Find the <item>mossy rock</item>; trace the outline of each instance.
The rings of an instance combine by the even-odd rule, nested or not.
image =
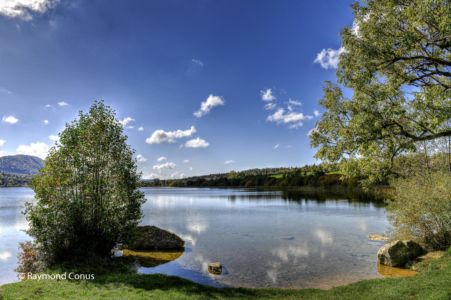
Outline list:
[[[180,237],[175,234],[165,230],[159,228],[155,226],[138,226],[135,230],[126,244],[125,248],[133,250],[148,251],[164,251],[179,250],[183,250],[184,246],[184,241]]]
[[[397,240],[383,246],[383,247],[379,249],[377,256],[380,264],[393,267],[406,267],[412,264],[414,260],[426,252],[424,250],[419,244],[409,240]]]

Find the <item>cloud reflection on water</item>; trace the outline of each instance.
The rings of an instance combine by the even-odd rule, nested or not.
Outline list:
[[[4,252],[0,252],[0,260],[5,261],[12,257],[12,256],[11,252],[7,251],[2,251]]]
[[[319,228],[318,228],[313,231],[313,235],[318,239],[323,246],[329,246],[333,244],[333,240],[334,241],[331,233],[323,229]]]

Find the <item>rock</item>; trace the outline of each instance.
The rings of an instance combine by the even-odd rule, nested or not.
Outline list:
[[[385,235],[377,233],[373,233],[375,234],[369,234],[368,240],[373,241],[388,241],[389,239],[389,237]]]
[[[178,250],[182,250],[184,247],[184,241],[178,236],[172,233],[154,226],[138,226],[135,231],[129,239],[126,246],[127,249],[136,250],[142,250],[146,251],[157,250],[161,251]]]
[[[113,257],[122,257],[123,255],[122,244],[116,244],[114,248],[111,251],[112,258]]]
[[[416,258],[420,256],[425,252],[423,248],[418,244],[412,241],[408,240],[397,240],[387,244],[380,248],[377,254],[378,258],[378,262],[383,265],[394,267],[405,267],[413,262]]]
[[[208,264],[208,271],[213,274],[218,275],[220,275],[222,272],[222,266],[220,262],[213,262]]]
[[[123,250],[113,249],[112,252],[112,256],[115,257],[122,257],[123,255]]]

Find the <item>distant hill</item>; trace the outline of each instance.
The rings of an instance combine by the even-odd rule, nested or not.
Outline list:
[[[32,175],[37,174],[44,164],[44,161],[38,157],[26,155],[12,155],[10,156],[6,156],[0,157],[0,173],[18,175]]]

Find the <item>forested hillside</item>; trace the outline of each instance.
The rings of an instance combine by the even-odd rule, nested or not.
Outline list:
[[[43,167],[43,160],[39,158],[34,156],[24,155],[15,155],[11,156],[6,156],[0,157],[0,173],[3,173],[19,175],[32,175],[37,174],[39,170]]]
[[[0,187],[27,186],[31,181],[32,176],[38,173],[43,166],[43,160],[39,158],[34,156],[24,155],[13,155],[11,156],[6,156],[0,157]]]

